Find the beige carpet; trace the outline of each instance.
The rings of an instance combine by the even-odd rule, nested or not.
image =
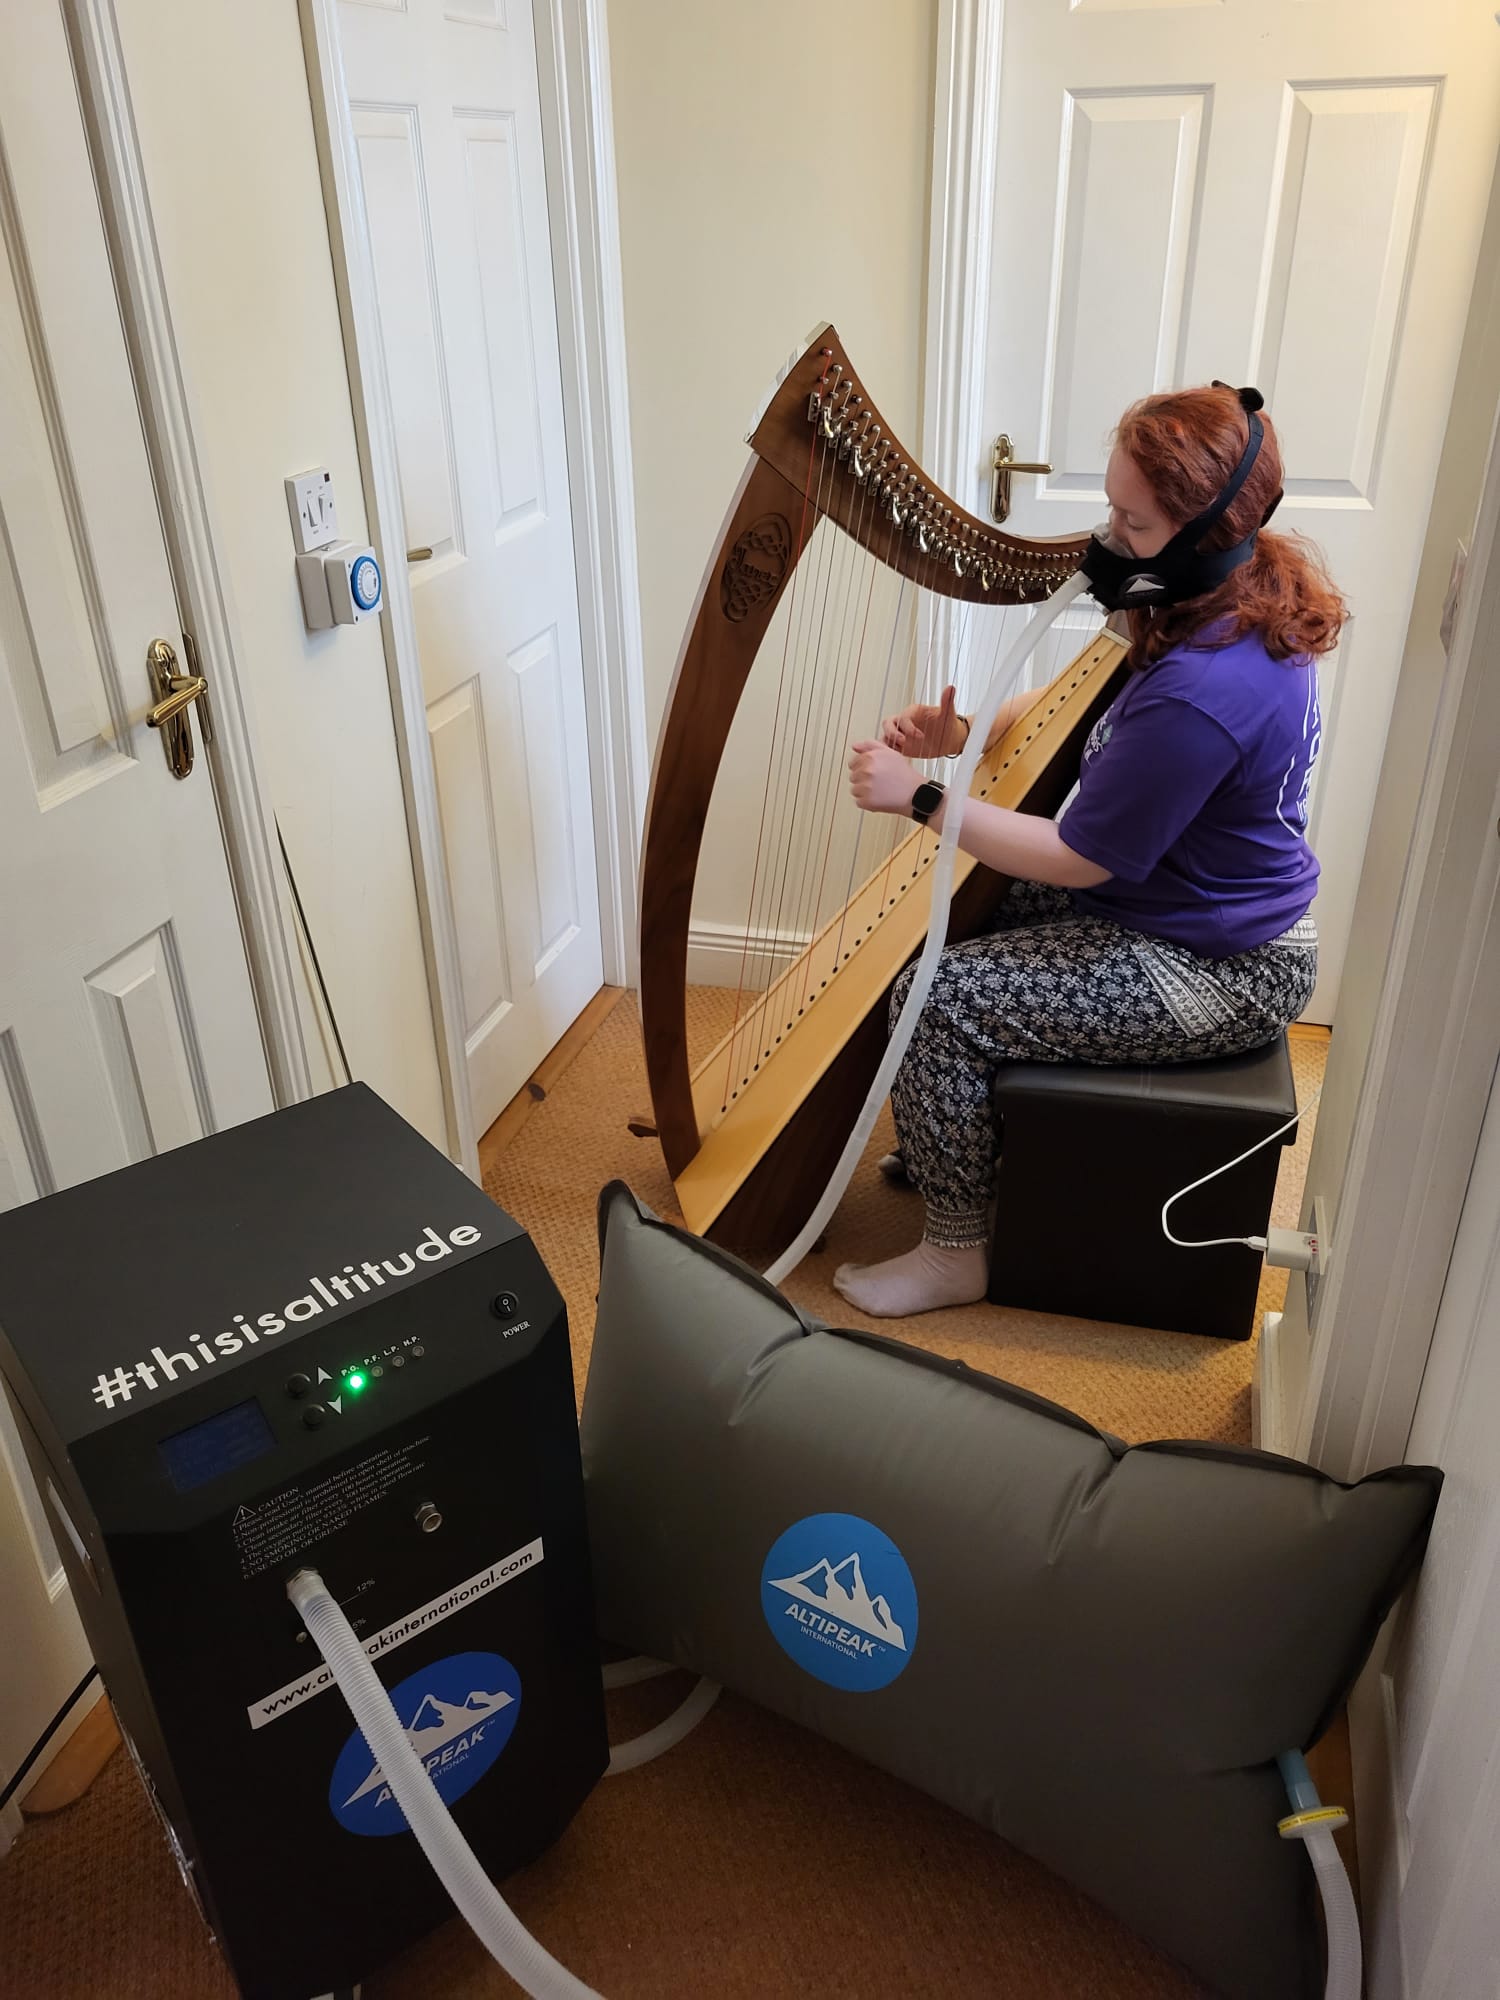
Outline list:
[[[1184,1974],[1067,1886],[976,1826],[791,1726],[728,1696],[671,1756],[599,1787],[562,1843],[509,1887],[521,1916],[567,1964],[610,2000],[791,2000],[817,1986],[876,2000],[940,1994],[1014,2000],[1192,2000],[1199,1990]],[[126,1759],[118,1754],[82,1802],[29,1828],[0,1870],[0,1995],[5,2000],[232,2000],[233,1988],[181,1885]],[[977,1307],[885,1328],[1050,1395],[1129,1439],[1168,1435],[1247,1440],[1252,1347]],[[620,1175],[659,1213],[675,1213],[656,1145],[630,1137],[624,1120],[646,1104],[634,1005],[622,1000],[487,1171],[486,1188],[529,1228],[569,1303],[580,1389],[590,1346],[596,1276],[594,1201],[603,1182]],[[788,1287],[801,1303],[847,1324],[852,1316],[827,1283],[836,1261],[880,1255],[916,1232],[915,1198],[887,1187],[872,1165],[881,1133],[839,1215],[827,1248]],[[496,2000],[516,1990],[455,1921],[366,1984],[371,2000]],[[612,1733],[622,1738],[660,1718],[688,1686],[676,1678],[611,1698]],[[1310,1131],[1283,1161],[1276,1220],[1294,1224]],[[1326,1052],[1317,1041],[1294,1044],[1300,1097],[1311,1095]],[[723,1020],[723,995],[695,994],[695,1033],[710,1042]],[[1279,1303],[1284,1277],[1263,1282],[1261,1308]]]

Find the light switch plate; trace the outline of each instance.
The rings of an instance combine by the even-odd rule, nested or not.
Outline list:
[[[294,538],[298,552],[303,555],[325,547],[339,539],[337,512],[331,474],[325,469],[318,468],[286,479],[284,485]]]

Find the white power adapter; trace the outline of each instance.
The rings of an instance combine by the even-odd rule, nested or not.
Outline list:
[[[1265,1240],[1265,1260],[1269,1265],[1304,1271],[1311,1269],[1317,1260],[1319,1252],[1319,1238],[1313,1233],[1274,1228],[1268,1230]]]

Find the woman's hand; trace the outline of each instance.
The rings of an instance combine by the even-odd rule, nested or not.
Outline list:
[[[906,757],[881,742],[863,741],[853,745],[849,759],[850,787],[853,798],[861,809],[872,812],[907,813],[920,778],[911,769]]]
[[[908,758],[926,758],[959,754],[966,740],[968,724],[955,713],[955,688],[951,685],[945,689],[938,705],[914,705],[881,724],[881,742]]]

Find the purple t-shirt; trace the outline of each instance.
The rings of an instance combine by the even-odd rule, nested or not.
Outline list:
[[[1316,665],[1311,660],[1271,660],[1258,633],[1251,633],[1224,647],[1177,646],[1146,672],[1134,675],[1091,733],[1083,755],[1079,789],[1060,822],[1061,838],[1075,851],[1111,873],[1111,881],[1074,894],[1079,908],[1215,958],[1245,951],[1279,936],[1307,912],[1315,893],[1320,869],[1305,839],[1310,785],[1321,734]]]

